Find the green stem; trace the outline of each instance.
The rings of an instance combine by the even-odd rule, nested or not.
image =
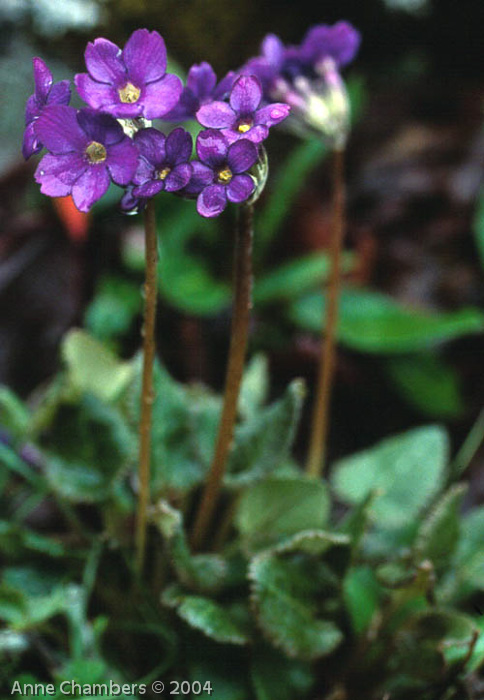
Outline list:
[[[193,549],[198,549],[203,543],[214,510],[224,474],[228,454],[231,446],[248,340],[252,286],[252,249],[253,227],[253,204],[243,204],[239,206],[234,259],[234,295],[231,337],[222,412],[212,464],[195,520],[191,542]]]
[[[157,292],[157,249],[155,211],[153,201],[149,200],[146,207],[144,220],[145,228],[145,258],[146,262],[145,281],[145,301],[143,331],[143,357],[141,407],[139,431],[139,483],[136,534],[136,569],[139,576],[143,572],[146,544],[147,516],[149,497],[152,410],[154,397],[153,388],[153,367],[155,355],[155,327]]]
[[[327,438],[329,423],[329,410],[334,371],[335,353],[335,347],[341,279],[341,264],[345,222],[344,161],[344,149],[335,149],[333,156],[333,220],[330,246],[331,272],[327,292],[325,333],[321,347],[316,394],[313,410],[309,452],[306,469],[308,475],[314,478],[318,478],[322,475],[325,463]]]

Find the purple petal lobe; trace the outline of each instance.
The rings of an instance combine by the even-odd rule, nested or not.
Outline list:
[[[178,101],[182,90],[182,85],[181,81],[177,76],[167,73],[164,77],[157,81],[146,85],[142,95],[143,115],[148,119],[162,118],[168,112],[174,108]]]
[[[78,92],[81,98],[92,108],[111,112],[119,107],[119,96],[116,89],[110,85],[94,81],[88,74],[83,73],[75,76],[74,81]]]
[[[86,108],[79,111],[77,115],[77,120],[80,126],[87,136],[89,140],[96,141],[107,146],[118,143],[125,137],[122,129],[119,123],[109,114],[100,114],[90,109]]]
[[[134,137],[134,142],[140,153],[150,164],[161,164],[165,159],[165,150],[166,136],[155,128],[150,127],[137,132]]]
[[[174,108],[164,115],[163,119],[168,121],[179,122],[195,118],[195,115],[199,107],[199,100],[194,95],[191,90],[184,88],[182,91],[179,101]]]
[[[133,184],[138,186],[142,185],[148,181],[153,179],[157,170],[156,166],[149,162],[143,155],[138,160],[137,168],[132,180]]]
[[[136,171],[138,160],[138,152],[130,139],[126,137],[120,142],[109,147],[106,162],[110,174],[114,182],[120,185],[127,185],[132,179]]]
[[[71,107],[60,105],[54,105],[45,107],[41,115],[35,123],[35,134],[48,150],[55,154],[60,154],[83,150],[87,143],[88,139],[82,130],[77,120],[77,111]]]
[[[201,100],[210,96],[215,88],[216,84],[216,75],[210,64],[206,62],[202,62],[202,63],[194,65],[189,70],[186,82],[187,88],[192,91],[195,97]]]
[[[31,95],[27,100],[26,104],[25,113],[25,125],[28,125],[35,118],[40,114],[42,107],[40,107],[35,95]]]
[[[191,162],[192,175],[189,182],[183,191],[188,195],[197,195],[209,184],[213,183],[214,178],[214,174],[211,168],[195,160]]]
[[[230,97],[230,104],[234,111],[243,116],[253,113],[258,107],[262,98],[262,89],[259,80],[253,76],[241,76],[234,84]]]
[[[212,167],[217,167],[223,163],[226,157],[228,148],[228,144],[224,136],[217,131],[211,130],[203,131],[198,135],[196,146],[197,154],[201,161]]]
[[[40,152],[42,148],[40,141],[36,138],[34,130],[34,122],[28,124],[24,132],[22,148],[22,154],[25,160],[26,160],[36,153]]]
[[[92,42],[88,43],[85,53],[85,61],[87,69],[93,79],[99,82],[119,86],[126,81],[126,70],[121,57],[121,50],[112,42],[103,38],[99,38]]]
[[[100,165],[90,165],[76,182],[72,188],[72,197],[77,208],[81,211],[87,212],[91,208],[93,204],[103,196],[109,187],[110,180],[106,166]]]
[[[227,162],[232,172],[236,174],[243,173],[253,166],[257,160],[258,156],[258,149],[252,142],[246,139],[241,139],[230,146],[228,150]]]
[[[137,197],[147,199],[153,197],[165,188],[165,182],[159,179],[157,180],[151,180],[139,186],[133,187],[133,194]]]
[[[289,115],[290,109],[289,105],[282,103],[273,103],[256,111],[255,115],[255,124],[257,125],[262,124],[270,127],[271,126],[278,124],[282,121]]]
[[[48,104],[57,104],[68,105],[70,101],[71,97],[71,93],[70,82],[67,80],[63,80],[53,85],[48,96]]]
[[[252,127],[249,131],[243,134],[237,134],[236,132],[236,139],[231,139],[232,143],[235,140],[240,140],[242,137],[256,144],[260,143],[268,137],[269,133],[269,128],[264,125],[257,125]]]
[[[177,128],[169,134],[166,140],[166,156],[167,160],[170,164],[174,165],[188,161],[192,153],[193,146],[192,137],[187,131],[182,128]]]
[[[264,39],[262,43],[262,53],[267,61],[274,67],[278,68],[282,65],[284,54],[284,46],[279,37],[273,34],[268,34]]]
[[[46,102],[48,94],[53,82],[53,77],[51,72],[48,68],[43,60],[37,57],[33,59],[33,66],[35,86],[35,96],[39,103]]]
[[[239,203],[247,200],[255,189],[255,183],[249,175],[243,174],[235,176],[228,185],[227,190],[227,198],[234,203]]]
[[[88,164],[82,155],[78,153],[71,153],[63,155],[58,155],[46,154],[41,161],[42,166],[37,169],[36,174],[39,178],[54,177],[66,185],[72,186],[78,178],[87,169]]]
[[[139,87],[144,84],[156,81],[163,77],[166,71],[167,58],[165,44],[163,39],[159,33],[155,31],[150,32],[146,29],[139,29],[134,32],[128,40],[123,50],[122,54],[128,73],[129,78]]]
[[[192,173],[192,165],[185,163],[176,166],[168,175],[165,180],[165,188],[167,192],[177,191],[186,186],[190,180]]]
[[[359,47],[361,38],[359,32],[349,23],[342,21],[332,26],[326,25],[318,25],[310,29],[307,33],[301,45],[301,56],[307,63],[316,63],[326,57],[333,58],[338,65],[342,66],[350,62],[354,57]]]
[[[231,90],[234,83],[238,76],[234,71],[230,71],[219,83],[213,92],[213,99],[218,100],[222,100],[226,98]]]
[[[202,106],[198,111],[196,115],[197,119],[203,126],[211,128],[230,128],[236,119],[236,114],[230,105],[224,102],[216,101]]]
[[[225,187],[221,185],[210,185],[203,190],[198,197],[197,202],[197,210],[200,215],[208,218],[212,218],[217,216],[225,209],[227,202]]]

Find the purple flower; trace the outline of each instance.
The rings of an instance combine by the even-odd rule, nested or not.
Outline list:
[[[273,103],[259,109],[263,94],[260,82],[255,76],[241,76],[236,81],[230,94],[229,103],[218,101],[202,106],[197,113],[197,119],[203,126],[220,129],[230,144],[242,137],[259,144],[268,136],[270,127],[279,123],[288,116],[290,109],[288,105],[281,103]]]
[[[117,117],[130,119],[144,117],[149,120],[162,117],[174,107],[178,101],[182,90],[182,83],[176,75],[166,74],[167,58],[165,44],[160,34],[155,31],[150,32],[146,29],[141,29],[134,32],[128,40],[123,50],[107,39],[100,38],[88,44],[85,53],[85,60],[89,74],[79,74],[75,76],[75,84],[80,95],[89,106]]]
[[[182,92],[178,104],[167,114],[162,118],[169,121],[186,121],[195,118],[197,112],[201,106],[215,100],[220,100],[224,99],[230,90],[237,76],[234,72],[229,72],[217,85],[217,77],[212,67],[206,61],[191,67],[188,73],[186,85]]]
[[[197,139],[196,149],[199,160],[192,163],[193,171],[193,176],[183,193],[189,196],[198,195],[197,202],[197,210],[200,215],[209,218],[217,216],[225,209],[227,202],[240,203],[248,199],[255,189],[255,183],[251,176],[246,173],[256,162],[258,158],[258,148],[254,143],[246,139],[241,139],[230,145],[220,132],[209,129],[200,133]]]
[[[360,35],[348,22],[339,22],[333,26],[317,25],[308,31],[300,46],[285,47],[276,35],[267,35],[263,42],[260,56],[248,61],[241,71],[243,75],[256,75],[262,83],[265,101],[280,100],[289,105],[292,111],[286,125],[298,133],[323,134],[338,148],[344,146],[349,130],[350,106],[345,86],[340,74],[340,68],[353,59],[360,44]]]
[[[33,64],[35,88],[34,94],[30,96],[26,103],[25,118],[25,129],[22,148],[22,153],[25,159],[27,159],[34,154],[40,152],[43,146],[35,132],[35,122],[41,114],[45,106],[58,104],[65,105],[69,104],[71,93],[69,81],[64,80],[54,84],[52,74],[42,59],[38,58],[33,58]]]
[[[187,185],[192,173],[192,166],[188,163],[192,152],[192,139],[190,134],[182,128],[177,128],[167,136],[152,127],[137,132],[134,138],[134,142],[140,154],[137,170],[132,180],[133,186],[132,193],[133,197],[146,199],[152,197],[162,190],[170,192],[178,191]]]
[[[300,47],[300,58],[304,64],[316,66],[322,61],[328,58],[332,58],[338,68],[352,61],[358,50],[361,39],[359,32],[351,25],[345,21],[341,21],[332,26],[324,25],[318,25],[310,29],[305,36]]]
[[[118,122],[109,115],[97,113],[89,109],[76,110],[72,107],[55,105],[45,108],[36,125],[36,133],[49,152],[41,160],[35,173],[35,179],[41,186],[41,192],[52,197],[61,197],[71,194],[77,208],[81,211],[88,211],[95,201],[101,198],[108,188],[111,180],[122,187],[130,182],[136,170],[138,155],[137,149],[123,131]]]

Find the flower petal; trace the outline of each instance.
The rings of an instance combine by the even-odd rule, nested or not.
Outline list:
[[[134,137],[134,142],[140,153],[147,161],[153,165],[160,165],[165,161],[166,155],[166,136],[155,128],[149,127],[150,128],[143,129],[137,132]]]
[[[172,131],[168,136],[166,140],[166,156],[167,162],[171,165],[175,165],[181,163],[185,163],[190,159],[193,148],[193,143],[191,135],[184,129],[180,127]]]
[[[195,115],[199,107],[199,101],[191,91],[185,87],[182,91],[179,101],[174,108],[164,115],[163,119],[169,121],[180,122],[195,118]]]
[[[82,130],[77,120],[77,111],[72,107],[60,105],[53,105],[46,107],[35,123],[35,132],[37,136],[47,149],[54,154],[62,154],[77,151],[83,151],[88,141],[86,135]]]
[[[147,199],[153,197],[165,188],[165,181],[159,180],[151,180],[146,182],[139,186],[133,187],[133,195],[137,197]]]
[[[77,208],[81,211],[87,212],[92,206],[97,201],[104,195],[108,188],[110,183],[110,179],[107,169],[104,165],[90,165],[86,170],[78,179],[72,188],[72,194],[73,200]]]
[[[261,125],[253,126],[250,130],[242,134],[236,131],[230,132],[228,129],[227,134],[224,130],[223,134],[227,136],[230,143],[241,140],[243,138],[252,142],[256,144],[260,143],[266,139],[269,134],[269,130],[267,126]]]
[[[188,72],[186,83],[187,88],[192,92],[195,97],[201,100],[210,96],[215,88],[217,79],[216,80],[216,75],[211,65],[207,62],[201,62],[203,63],[193,65]]]
[[[350,24],[344,21],[341,21],[332,26],[326,25],[318,25],[311,28],[307,33],[300,47],[301,58],[309,63],[316,63],[326,57],[330,57],[336,62],[338,66],[342,66],[350,62],[354,57],[360,45],[361,37],[358,31]]]
[[[195,160],[190,163],[192,171],[191,177],[188,184],[184,189],[184,194],[189,196],[193,195],[197,195],[207,186],[213,182],[214,176],[212,169],[196,160]]]
[[[248,199],[255,189],[255,184],[250,175],[242,174],[240,175],[236,175],[231,181],[227,187],[227,198],[234,203],[239,203]]]
[[[234,83],[238,76],[236,72],[230,71],[219,83],[213,92],[212,99],[218,100],[222,100],[226,98],[230,92],[232,88]]]
[[[77,115],[77,120],[80,126],[90,141],[96,141],[107,146],[118,143],[125,138],[123,130],[119,123],[109,114],[101,114],[90,109],[84,108],[79,111]]]
[[[200,215],[209,218],[217,217],[225,208],[227,203],[226,188],[221,185],[210,185],[203,190],[198,197],[197,202],[197,210]]]
[[[200,124],[206,127],[213,128],[228,128],[233,125],[236,120],[237,116],[236,114],[230,105],[221,101],[216,101],[202,106],[196,113],[196,117]]]
[[[192,173],[192,166],[187,163],[183,163],[178,165],[170,172],[165,181],[165,189],[169,192],[178,191],[187,185],[190,180]]]
[[[269,63],[272,66],[278,69],[282,64],[284,56],[284,46],[281,40],[274,34],[268,34],[264,39],[261,46],[261,50],[264,57]]]
[[[56,104],[68,105],[70,101],[71,97],[71,89],[69,80],[62,80],[52,86],[47,99],[47,104],[51,105]]]
[[[88,167],[88,164],[81,154],[75,153],[68,153],[70,154],[58,155],[46,154],[42,159],[35,173],[35,178],[39,183],[49,178],[53,178],[66,185],[72,186]]]
[[[25,113],[25,125],[27,125],[33,121],[40,113],[42,109],[37,100],[35,95],[31,95],[27,100],[26,104]]]
[[[42,147],[41,142],[37,138],[34,131],[34,123],[32,122],[26,126],[24,133],[22,147],[22,154],[25,160],[29,158],[33,155],[41,151]]]
[[[151,32],[146,29],[140,29],[133,32],[126,44],[122,52],[122,56],[127,70],[129,79],[139,87],[147,83],[157,81],[166,74],[167,57],[165,43],[161,35],[156,31]]]
[[[228,144],[225,138],[220,132],[211,129],[200,132],[197,138],[196,146],[197,154],[200,160],[211,167],[218,167],[225,161],[228,149]]]
[[[153,179],[154,179],[156,171],[156,167],[142,156],[141,155],[138,159],[137,169],[132,179],[133,185],[140,186]]]
[[[78,92],[81,98],[93,109],[97,109],[111,113],[117,109],[120,103],[118,93],[116,89],[110,85],[98,82],[92,79],[88,74],[82,73],[75,76],[74,81]]]
[[[45,103],[53,82],[53,77],[51,72],[43,60],[37,57],[32,59],[33,67],[35,87],[35,96],[39,103]]]
[[[178,77],[172,74],[166,74],[164,77],[145,86],[141,99],[143,116],[148,119],[160,118],[175,107],[180,97],[182,90],[182,82]]]
[[[254,123],[257,125],[264,125],[269,127],[278,124],[288,116],[290,112],[290,106],[284,103],[273,103],[256,111],[254,118]]]
[[[246,171],[254,165],[258,157],[258,149],[256,145],[247,139],[241,139],[230,146],[228,150],[227,160],[229,167],[234,174],[238,174]]]
[[[93,79],[102,83],[118,86],[126,82],[126,69],[122,60],[121,49],[109,40],[103,38],[99,38],[92,42],[88,43],[85,53],[85,61],[87,69]]]
[[[133,188],[128,187],[123,196],[120,202],[120,207],[123,212],[128,214],[131,213],[136,213],[144,207],[145,202],[139,198],[135,197],[133,193]]]
[[[243,116],[251,114],[258,108],[262,98],[262,88],[258,79],[254,76],[249,76],[245,75],[238,78],[233,87],[230,97],[230,104],[234,111]]]
[[[127,185],[132,179],[135,174],[138,163],[138,151],[130,139],[126,136],[121,142],[108,147],[106,163],[110,174],[114,182],[120,185]]]

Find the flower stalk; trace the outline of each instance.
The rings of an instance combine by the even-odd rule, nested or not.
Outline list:
[[[344,157],[344,148],[335,148],[333,155],[333,212],[332,231],[330,245],[330,256],[331,272],[327,290],[325,310],[325,332],[321,347],[315,400],[313,409],[309,449],[306,469],[307,475],[316,478],[321,477],[325,466],[327,441],[330,413],[330,401],[334,377],[335,349],[341,281],[341,265],[345,223]]]
[[[194,550],[202,546],[214,511],[225,471],[226,464],[232,441],[235,421],[248,341],[252,288],[253,203],[244,203],[239,206],[234,255],[234,296],[230,346],[225,385],[222,413],[211,467],[194,524],[191,543]]]
[[[145,302],[143,326],[143,360],[141,402],[141,412],[139,430],[139,478],[138,501],[136,531],[136,568],[139,575],[142,573],[145,559],[147,523],[147,514],[149,499],[152,409],[154,399],[153,380],[153,368],[155,356],[155,328],[157,293],[157,250],[155,208],[153,200],[148,200],[144,214],[145,236],[145,259],[146,263],[145,280]]]

